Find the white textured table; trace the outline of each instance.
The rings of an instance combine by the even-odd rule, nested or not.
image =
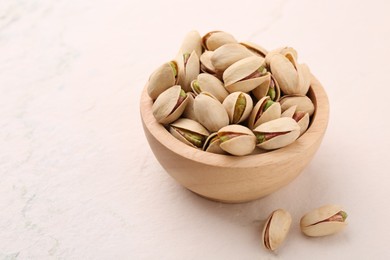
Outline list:
[[[309,259],[386,259],[390,258],[389,239],[390,156],[389,89],[390,34],[389,1],[240,1],[230,4],[205,1],[101,1],[2,0],[0,7],[0,259]],[[241,40],[252,40],[269,49],[290,44],[298,50],[301,62],[305,62],[327,89],[331,108],[330,123],[322,145],[309,167],[290,185],[267,197],[250,203],[231,205],[207,201],[182,188],[166,174],[154,157],[143,134],[139,114],[139,95],[150,73],[158,66],[174,56],[184,35],[194,28],[203,34],[211,30],[221,29],[231,33]],[[345,231],[330,237],[308,239],[299,232],[298,220],[306,211],[326,203],[341,203],[349,214],[349,225]],[[265,252],[260,243],[260,229],[263,219],[273,210],[280,207],[289,210],[293,217],[293,226],[285,244],[276,254]]]

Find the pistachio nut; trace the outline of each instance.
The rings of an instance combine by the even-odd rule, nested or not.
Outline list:
[[[191,91],[190,85],[191,81],[195,79],[198,75],[200,70],[200,64],[198,55],[197,55],[195,50],[190,53],[183,53],[180,51],[176,59],[176,60],[178,67],[178,82],[186,92]]]
[[[203,149],[204,151],[219,154],[226,154],[226,152],[225,151],[221,149],[220,145],[221,141],[218,136],[217,132],[213,132],[215,133],[210,134],[206,140],[204,144]]]
[[[256,55],[263,57],[267,57],[266,56],[268,52],[266,49],[259,45],[251,42],[241,42],[240,44],[244,46],[250,51]]]
[[[280,247],[287,235],[289,231],[291,225],[292,219],[290,213],[282,209],[278,209],[271,213],[266,222],[263,229],[262,234],[262,242],[264,247],[269,250],[273,251]]]
[[[192,92],[187,92],[188,101],[184,111],[182,115],[182,117],[194,120],[197,120],[196,117],[194,110],[194,105],[193,107],[195,97],[196,95]]]
[[[265,57],[267,66],[271,65],[270,64],[270,60],[273,55],[278,54],[287,55],[285,54],[290,53],[294,58],[296,60],[298,59],[298,55],[296,50],[294,48],[290,47],[282,47],[275,49],[268,52]]]
[[[279,103],[280,102],[276,102],[272,101],[270,97],[266,96],[265,96],[258,101],[252,111],[249,117],[248,124],[249,129],[253,129],[260,125],[264,123],[281,117],[281,107]]]
[[[260,99],[266,96],[268,96],[274,101],[279,101],[281,94],[280,88],[279,85],[271,73],[267,72],[268,76],[263,83],[254,89],[252,90],[252,94],[258,99]]]
[[[159,123],[168,124],[178,119],[184,111],[186,106],[188,102],[188,97],[186,93],[182,89],[178,84],[169,88],[160,94],[152,106],[153,115]]]
[[[309,116],[312,116],[314,112],[315,108],[313,103],[309,97],[305,96],[290,96],[286,95],[281,98],[279,102],[280,102],[281,106],[283,112],[292,106],[297,105],[296,109],[297,111],[301,111],[309,114]]]
[[[284,147],[292,143],[299,137],[300,131],[300,127],[294,119],[286,117],[282,117],[264,123],[255,128],[253,131],[257,139],[257,146],[263,149],[268,150],[278,149],[279,148]]]
[[[233,92],[227,96],[223,102],[223,106],[224,106],[228,114],[229,118],[231,124],[235,124],[239,123],[243,121],[248,117],[252,110],[253,106],[253,102],[250,96],[247,94],[243,92]]]
[[[251,91],[262,84],[269,76],[265,67],[265,59],[258,56],[251,56],[237,61],[226,69],[223,74],[223,80],[226,88],[230,93],[238,91],[246,92],[246,93]]]
[[[194,104],[194,111],[198,122],[204,126],[211,132],[215,132],[225,126],[229,124],[229,118],[227,113],[223,105],[211,94],[207,92],[203,92],[195,97]]]
[[[218,132],[218,136],[221,142],[220,144],[220,148],[230,154],[238,156],[243,156],[252,153],[256,146],[256,138],[252,131],[246,127],[241,125],[233,124],[221,128]]]
[[[170,124],[169,130],[172,135],[179,140],[188,145],[192,147],[201,148],[203,147],[205,141],[209,135],[209,132],[200,124],[196,121],[189,119],[183,118],[179,118],[179,119]]]
[[[200,57],[202,53],[202,42],[201,37],[198,31],[195,30],[188,32],[184,39],[180,48],[181,53],[192,53],[192,51],[195,51],[198,57]]]
[[[335,205],[325,205],[310,212],[305,214],[301,219],[300,224],[301,230],[305,235],[313,237],[324,236],[336,233],[345,228],[347,224],[345,221],[347,217],[347,212],[343,211],[341,206]]]
[[[196,94],[200,94],[202,92],[209,92],[221,102],[229,95],[223,84],[219,79],[212,75],[206,73],[202,73],[198,75],[196,79],[191,82],[191,87],[192,91]]]
[[[174,60],[169,62],[165,63],[155,70],[150,76],[147,88],[148,95],[154,100],[164,91],[177,83],[178,69],[177,64]]]
[[[219,47],[225,44],[232,43],[237,43],[237,41],[231,34],[221,31],[211,31],[203,36],[202,38],[202,42],[203,46],[206,50],[214,51],[215,50]]]
[[[298,124],[300,127],[300,136],[306,131],[309,125],[310,121],[310,117],[308,113],[307,112],[299,111],[296,110],[297,106],[295,105],[289,108],[282,113],[281,117],[290,117],[294,119]]]
[[[231,44],[227,44],[223,45],[215,50],[211,58],[211,61],[214,67],[217,71],[222,72],[228,68],[229,66],[238,61],[244,58],[249,57],[253,55],[249,50],[242,45],[237,43],[229,43]]]
[[[214,52],[212,51],[205,51],[200,57],[200,63],[201,61],[200,69],[202,72],[210,74],[216,76],[218,76],[217,72],[211,61],[211,57],[212,57]]]

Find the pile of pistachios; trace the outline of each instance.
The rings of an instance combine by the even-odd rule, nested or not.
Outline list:
[[[231,34],[221,31],[212,31],[201,37],[197,31],[191,31],[186,36],[176,57],[171,61],[165,63],[155,70],[150,77],[147,87],[147,91],[150,97],[154,102],[152,108],[154,116],[159,123],[164,124],[173,136],[190,146],[209,152],[241,156],[256,153],[256,150],[272,150],[287,146],[300,137],[307,129],[315,109],[312,100],[306,95],[310,87],[311,81],[311,74],[307,65],[298,63],[297,58],[297,53],[291,46],[268,51],[255,43],[245,42],[239,43]]]

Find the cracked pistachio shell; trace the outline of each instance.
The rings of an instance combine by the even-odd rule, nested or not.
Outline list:
[[[168,124],[178,119],[184,111],[186,106],[188,102],[188,97],[184,92],[185,96],[181,97],[183,91],[179,85],[175,85],[166,90],[162,93],[161,93],[153,104],[152,107],[153,114],[158,122],[164,124]],[[182,100],[179,104],[180,98]]]
[[[200,69],[202,72],[207,73],[213,75],[217,75],[217,74],[216,70],[211,61],[211,57],[212,57],[214,52],[212,51],[205,51],[200,57],[200,63],[201,61]]]
[[[248,118],[252,110],[253,106],[253,102],[251,97],[247,94],[243,92],[233,92],[227,96],[223,102],[223,106],[224,106],[228,114],[229,118],[231,124],[236,124],[241,122]]]
[[[259,142],[259,136],[267,135],[271,137],[270,139],[265,139],[265,141],[258,143],[257,146],[263,149],[267,150],[271,150],[280,148],[288,145],[292,143],[299,137],[300,131],[300,127],[294,119],[286,117],[280,117],[282,118],[275,119],[262,124],[257,127],[253,130]]]
[[[280,102],[274,102],[267,96],[262,98],[256,103],[256,104],[251,113],[249,117],[248,124],[249,129],[253,129],[260,125],[264,123],[281,117],[281,107],[279,103]],[[267,102],[271,101],[273,103],[267,107]]]
[[[195,51],[192,51],[192,53],[185,53],[179,52],[178,56],[177,56],[176,60],[178,67],[178,81],[179,83],[186,92],[191,91],[190,85],[191,81],[195,79],[198,75],[200,71],[200,65],[199,58]]]
[[[227,44],[223,45],[215,50],[211,58],[211,61],[215,69],[221,72],[225,70],[231,65],[236,62],[244,58],[249,57],[253,55],[249,50],[242,45],[237,43],[230,43],[232,44]]]
[[[184,39],[180,48],[181,53],[192,53],[192,51],[195,51],[198,57],[200,57],[202,53],[202,42],[201,37],[198,31],[195,30],[188,32]]]
[[[269,76],[269,75],[265,73],[253,78],[247,78],[251,75],[257,71],[257,70],[265,65],[264,58],[257,56],[251,56],[238,61],[233,64],[226,69],[223,74],[223,80],[226,88],[230,93],[238,91],[246,92],[246,93],[251,91],[265,82]]]
[[[258,99],[260,99],[266,96],[270,96],[273,101],[279,101],[281,93],[280,94],[280,89],[279,85],[271,73],[267,72],[266,75],[267,76],[262,84],[252,90],[252,94]]]
[[[206,92],[210,93],[221,102],[229,95],[222,82],[216,77],[212,75],[206,73],[202,73],[198,75],[196,79],[191,82],[191,87],[192,91],[196,94],[200,94],[202,92]]]
[[[265,57],[267,55],[268,51],[264,48],[261,46],[251,42],[241,42],[240,44],[244,46],[250,51],[253,53],[262,57]]]
[[[152,73],[149,79],[147,90],[149,96],[154,100],[164,91],[177,83],[177,66],[176,62],[172,61],[163,64]]]
[[[215,132],[210,135],[209,135],[204,144],[203,149],[204,151],[219,154],[226,154],[226,152],[225,151],[221,149],[220,145],[221,141],[218,136],[217,132]]]
[[[190,119],[184,118],[180,118],[172,123],[170,125],[169,131],[174,137],[186,144],[192,147],[198,148],[202,148],[204,144],[205,140],[206,140],[210,133],[200,124],[196,121]]]
[[[287,55],[285,54],[290,53],[294,58],[296,61],[298,58],[297,52],[294,48],[290,47],[280,47],[282,48],[278,48],[267,53],[265,58],[267,66],[271,65],[270,64],[270,59],[273,55],[278,54]]]
[[[298,84],[299,78],[298,73],[292,62],[282,54],[276,54],[271,57],[270,62],[270,66],[271,72],[275,78],[278,83],[281,90],[287,95],[298,94],[300,93],[299,85]]]
[[[262,234],[262,242],[264,247],[269,250],[273,251],[280,247],[287,235],[289,231],[291,225],[292,219],[290,213],[282,209],[278,209],[271,213],[266,222],[263,229]]]
[[[281,117],[288,117],[292,118],[297,122],[300,127],[300,136],[306,131],[309,125],[310,121],[310,117],[308,113],[307,112],[297,111],[296,110],[297,106],[295,105],[289,108],[282,113]]]
[[[211,31],[203,36],[202,41],[203,47],[207,50],[213,51],[217,49],[219,47],[225,44],[232,43],[237,43],[237,41],[231,34],[221,31]]]
[[[188,100],[187,104],[183,113],[182,116],[183,117],[194,120],[196,120],[196,118],[193,105],[194,104],[195,94],[192,92],[187,92]]]
[[[229,118],[227,113],[223,105],[215,98],[210,94],[206,92],[203,92],[195,97],[194,104],[194,111],[198,122],[204,126],[211,132],[215,132],[225,126],[229,124]]]
[[[243,156],[252,153],[256,146],[256,138],[252,131],[246,127],[240,125],[232,124],[234,125],[229,125],[222,128],[218,131],[218,136],[221,141],[220,148],[230,154],[238,156]]]
[[[313,103],[309,97],[305,96],[283,96],[285,97],[281,98],[279,102],[280,102],[281,106],[283,112],[292,106],[297,106],[295,111],[301,111],[305,112],[309,114],[309,116],[313,115],[315,108]]]
[[[347,224],[345,221],[346,213],[342,211],[342,207],[337,205],[325,205],[321,207],[307,213],[301,218],[300,224],[301,230],[305,235],[314,237],[330,235],[338,232],[345,228]],[[337,220],[331,220],[330,218],[341,212],[345,215]]]

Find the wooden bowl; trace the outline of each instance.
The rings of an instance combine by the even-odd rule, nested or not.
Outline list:
[[[155,156],[163,167],[175,180],[188,189],[201,196],[212,200],[230,203],[236,203],[254,200],[270,194],[291,182],[294,178],[298,176],[310,161],[320,145],[328,124],[329,110],[328,98],[323,88],[317,79],[313,77],[311,86],[308,95],[312,100],[316,108],[309,129],[297,140],[289,146],[276,150],[260,154],[249,155],[241,157],[208,153],[191,147],[177,140],[160,124],[156,121],[152,113],[152,100],[148,95],[145,87],[141,96],[140,110],[145,134]]]

